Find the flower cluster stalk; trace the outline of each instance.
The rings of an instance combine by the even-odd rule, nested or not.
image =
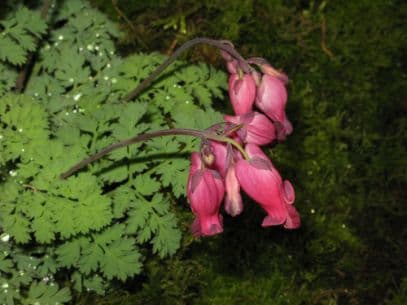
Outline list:
[[[181,129],[173,128],[175,129],[162,130],[146,133],[129,138],[118,142],[108,146],[102,149],[96,153],[83,160],[79,162],[73,166],[68,170],[60,175],[60,179],[66,179],[75,173],[89,164],[100,159],[114,150],[120,148],[133,144],[141,142],[147,141],[153,138],[165,136],[173,136],[180,135],[197,137],[203,139],[207,139],[222,142],[228,143],[232,145],[240,151],[247,159],[249,158],[240,144],[224,135],[219,135],[213,132],[207,131],[198,130],[190,129]]]

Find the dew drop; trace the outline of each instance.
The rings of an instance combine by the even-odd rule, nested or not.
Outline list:
[[[73,99],[76,101],[78,101],[82,95],[82,93],[77,93],[79,94],[74,95]]]
[[[0,235],[0,238],[2,242],[8,242],[10,239],[10,235],[6,233],[2,233],[4,234]]]

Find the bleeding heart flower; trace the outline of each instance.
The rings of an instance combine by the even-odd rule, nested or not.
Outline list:
[[[232,74],[229,79],[229,94],[232,106],[236,115],[241,115],[246,113],[251,112],[252,108],[256,95],[256,84],[254,78],[249,74],[245,74],[242,78],[237,74]]]
[[[271,121],[264,115],[258,112],[251,112],[244,115],[238,116],[231,116],[225,115],[224,117],[225,121],[236,124],[243,124],[243,127],[238,130],[237,133],[244,143],[252,143],[258,145],[264,145],[269,144],[276,139],[276,132],[275,127]]]
[[[262,78],[260,85],[258,89],[255,103],[257,107],[269,117],[276,125],[277,131],[277,135],[278,139],[283,140],[285,136],[291,133],[293,129],[291,124],[286,116],[285,109],[286,104],[287,100],[287,91],[285,87],[284,82],[280,79],[276,77],[265,74]]]
[[[221,174],[222,177],[225,177],[227,169],[227,145],[224,143],[213,141],[209,141],[210,144],[209,144],[215,157],[215,159],[211,168],[217,171]]]
[[[268,214],[262,222],[262,226],[271,226],[284,224],[285,227],[291,229],[300,227],[300,218],[298,213],[292,204],[295,199],[294,189],[289,181],[283,181],[280,175],[271,162],[258,146],[251,144],[247,144],[245,149],[251,160],[240,159],[236,164],[236,175],[239,182],[244,191],[262,207]]]
[[[218,214],[225,190],[221,177],[216,171],[203,167],[203,163],[200,159],[199,153],[194,152],[192,155],[192,160],[187,187],[187,194],[192,210],[196,217],[194,222],[191,227],[194,234],[198,236],[202,235],[206,236],[213,235],[223,232],[222,220],[221,215]]]

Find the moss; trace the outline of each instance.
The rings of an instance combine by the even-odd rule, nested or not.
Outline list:
[[[407,8],[402,1],[363,0],[359,1],[234,1],[226,5],[224,1],[202,1],[200,5],[193,1],[159,1],[146,5],[137,0],[133,5],[123,1],[118,2],[133,26],[117,14],[110,1],[94,0],[94,4],[107,9],[113,17],[117,17],[128,31],[127,39],[123,41],[122,49],[126,52],[151,49],[172,52],[174,44],[178,45],[190,37],[207,36],[230,39],[247,55],[264,56],[278,68],[283,68],[290,76],[288,113],[294,124],[295,132],[283,146],[273,149],[272,156],[285,175],[294,181],[297,192],[297,205],[302,215],[303,227],[297,232],[283,232],[276,229],[263,230],[251,224],[260,222],[263,212],[247,203],[244,220],[233,221],[223,236],[186,244],[180,262],[200,266],[198,276],[187,290],[176,291],[174,287],[188,284],[187,278],[172,280],[172,284],[159,289],[170,290],[181,296],[194,292],[192,296],[176,304],[382,304],[387,297],[388,303],[402,304],[401,280],[406,273],[406,233],[405,226],[406,170],[405,145],[406,141],[405,96],[402,91],[405,80],[403,57],[407,48],[402,39],[402,18]],[[216,50],[200,47],[188,55],[190,60],[203,59],[218,65],[222,64]],[[169,281],[164,275],[168,272],[178,272],[173,267],[184,268],[178,261],[172,265],[162,265],[156,281]],[[153,295],[157,292],[148,284],[141,293]],[[183,17],[188,31],[182,34],[178,28]],[[167,24],[179,25],[164,29]],[[149,27],[145,25],[146,20],[152,21]],[[151,277],[150,270],[146,270],[146,276]]]

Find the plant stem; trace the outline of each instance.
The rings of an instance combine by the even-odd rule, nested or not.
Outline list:
[[[229,53],[238,60],[241,65],[242,70],[246,73],[250,73],[252,69],[243,57],[230,45],[224,42],[217,40],[206,38],[196,38],[186,42],[180,47],[158,67],[145,79],[133,90],[123,98],[123,102],[127,102],[131,100],[137,96],[156,79],[156,77],[170,65],[181,53],[190,48],[198,44],[202,43],[211,45],[223,50]]]
[[[34,65],[36,52],[38,52],[38,50],[31,52],[28,56],[28,58],[25,65],[19,73],[17,79],[16,78],[15,91],[17,93],[22,93],[24,90],[29,77],[31,72]],[[40,13],[40,15],[42,19],[46,20],[48,15],[49,9],[51,5],[51,0],[44,0]],[[36,43],[39,43],[39,39],[36,39]]]
[[[204,138],[220,142],[224,142],[229,143],[238,149],[243,155],[247,159],[249,158],[247,154],[241,146],[234,140],[223,135],[219,135],[212,132],[189,129],[171,129],[165,130],[156,131],[135,136],[131,138],[124,140],[118,142],[104,148],[95,154],[90,156],[73,166],[68,170],[60,175],[60,179],[65,179],[84,167],[89,164],[99,159],[108,154],[112,151],[116,149],[130,145],[138,142],[142,142],[157,137],[165,136],[182,135],[192,136],[197,137]]]

